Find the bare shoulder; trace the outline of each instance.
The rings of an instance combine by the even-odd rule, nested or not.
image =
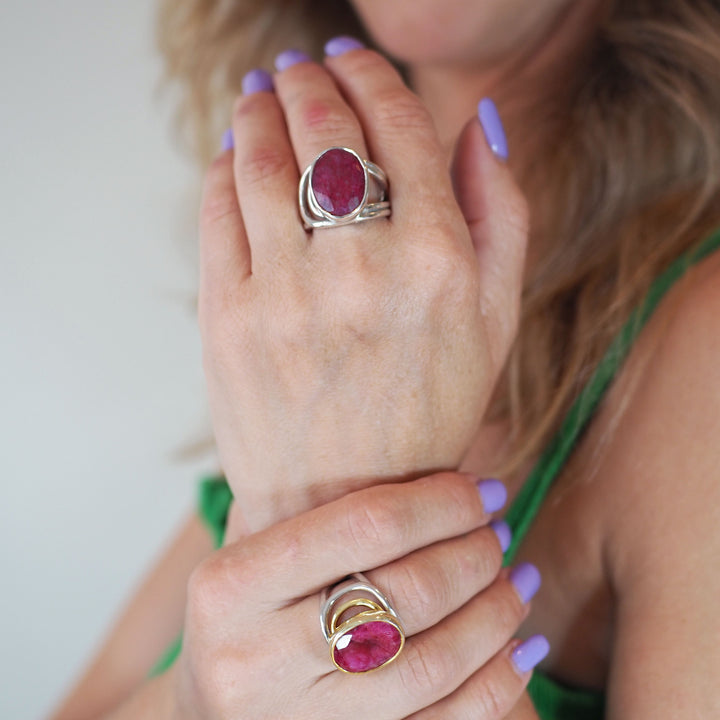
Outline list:
[[[720,659],[720,617],[715,610],[720,590],[720,573],[714,572],[720,552],[720,302],[720,255],[710,257],[695,267],[668,293],[636,344],[603,409],[602,431],[608,440],[596,455],[598,481],[592,491],[600,515],[604,572],[614,597],[611,681],[608,690],[608,718],[651,717],[712,717],[720,710],[720,689],[716,682]]]
[[[697,530],[704,524],[708,529],[720,526],[720,330],[720,256],[719,252],[694,267],[671,289],[638,341],[609,399],[609,442],[602,459],[605,491],[616,498],[607,517],[612,518],[609,539],[615,538],[623,548],[630,539],[646,546],[654,533],[667,533],[668,523],[691,522]],[[634,508],[632,523],[625,522],[628,518],[618,503]],[[624,549],[617,557],[628,557]]]

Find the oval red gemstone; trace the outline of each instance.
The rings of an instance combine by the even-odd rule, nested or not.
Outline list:
[[[355,673],[364,672],[379,667],[394,657],[399,651],[402,644],[401,635],[397,628],[388,622],[378,621],[372,621],[360,625],[350,630],[339,638],[334,647],[334,659],[338,666],[347,671]]]
[[[313,167],[311,181],[312,190],[319,206],[329,213],[337,217],[341,217],[349,214],[356,210],[361,203],[365,194],[365,172],[357,157],[348,151],[338,148],[334,148],[323,153],[316,161]]]

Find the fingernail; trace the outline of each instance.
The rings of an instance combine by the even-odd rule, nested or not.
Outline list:
[[[526,562],[520,564],[513,568],[509,575],[509,579],[515,587],[524,604],[528,603],[538,590],[541,584],[541,576],[537,567],[530,563]]]
[[[324,50],[326,55],[332,57],[339,56],[351,50],[365,48],[364,44],[355,38],[348,36],[340,36],[333,38],[326,43]]]
[[[305,52],[295,49],[290,49],[281,53],[276,57],[274,62],[276,69],[280,72],[298,63],[312,60]]]
[[[478,109],[478,116],[484,131],[485,136],[488,144],[496,156],[506,161],[508,157],[508,150],[506,137],[502,122],[494,102],[490,98],[486,97],[479,102]]]
[[[223,152],[233,148],[234,146],[234,142],[232,128],[228,128],[223,134],[221,142],[221,148]]]
[[[497,520],[490,523],[490,526],[496,534],[497,536],[503,553],[507,551],[511,543],[512,537],[512,533],[508,524],[502,520]]]
[[[273,83],[271,75],[267,71],[257,68],[248,72],[242,79],[242,94],[247,95],[262,91],[273,91]]]
[[[495,512],[503,507],[507,499],[507,492],[505,487],[502,482],[496,479],[488,479],[480,481],[477,485],[477,488],[482,500],[484,508],[487,513],[491,513]]]
[[[542,660],[546,657],[550,649],[549,641],[543,635],[535,635],[519,645],[512,651],[511,656],[513,662],[517,670],[521,673],[525,673],[531,670]]]

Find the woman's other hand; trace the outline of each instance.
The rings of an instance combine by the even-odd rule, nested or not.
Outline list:
[[[340,495],[376,478],[396,479],[457,465],[475,434],[515,333],[527,230],[527,206],[505,166],[489,151],[478,119],[470,122],[461,140],[461,154],[455,168],[455,188],[429,114],[387,60],[371,50],[353,49],[320,65],[303,58],[275,75],[275,91],[248,92],[236,101],[233,118],[234,152],[224,152],[207,172],[201,215],[201,270],[199,314],[212,418],[223,470],[253,530]],[[387,171],[393,216],[350,225],[304,231],[298,211],[298,183],[301,172],[327,147],[348,146]]]
[[[199,565],[190,582],[182,653],[172,671],[176,720],[211,720],[230,717],[297,718],[388,719],[471,716],[484,720],[506,717],[521,695],[531,672],[511,639],[528,611],[528,600],[537,587],[537,572],[521,577],[500,570],[505,534],[487,525],[489,516],[482,498],[489,494],[465,474],[444,473],[414,481],[364,489],[225,546]],[[375,672],[350,677],[334,669],[319,623],[319,591],[352,571],[364,571],[369,580],[389,596],[404,625],[407,641],[397,660]]]

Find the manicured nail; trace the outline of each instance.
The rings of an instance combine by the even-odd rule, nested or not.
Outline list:
[[[541,576],[537,567],[530,563],[526,562],[520,564],[513,568],[509,575],[509,579],[515,587],[524,604],[528,603],[538,590],[541,584]]]
[[[535,635],[513,649],[511,656],[512,660],[517,670],[521,673],[525,673],[531,670],[542,660],[546,657],[549,651],[550,647],[548,640],[543,635]]]
[[[351,50],[365,48],[364,44],[355,38],[348,36],[340,36],[331,39],[326,44],[324,50],[326,55],[332,57],[339,56]]]
[[[502,482],[496,479],[488,479],[480,481],[477,485],[477,488],[482,500],[484,508],[487,513],[491,513],[495,512],[503,507],[507,499],[507,492],[505,487]]]
[[[305,52],[295,49],[289,49],[279,54],[275,59],[275,68],[280,72],[298,63],[312,60]]]
[[[508,151],[506,135],[498,112],[494,102],[489,98],[485,97],[479,102],[478,109],[478,116],[484,131],[488,144],[496,156],[504,160],[508,159]]]
[[[247,95],[262,91],[273,91],[273,83],[271,75],[267,71],[257,68],[248,72],[242,79],[242,94]]]
[[[497,536],[503,553],[506,552],[510,545],[512,540],[512,533],[508,524],[502,520],[497,520],[490,523],[490,526],[496,534]]]
[[[223,134],[221,144],[221,148],[223,152],[233,148],[234,146],[234,142],[232,128],[228,128]]]

